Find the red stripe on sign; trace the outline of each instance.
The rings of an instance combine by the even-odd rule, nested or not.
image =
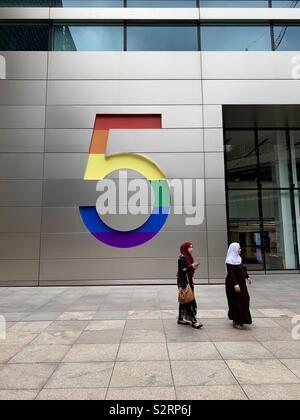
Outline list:
[[[160,129],[162,125],[162,120],[161,115],[157,114],[137,115],[132,115],[128,114],[122,115],[113,115],[97,115],[94,128],[96,130],[121,129]]]

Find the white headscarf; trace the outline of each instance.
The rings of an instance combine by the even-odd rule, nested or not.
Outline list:
[[[235,265],[239,265],[242,263],[242,259],[239,254],[240,244],[235,242],[230,244],[227,254],[226,261],[227,264]]]

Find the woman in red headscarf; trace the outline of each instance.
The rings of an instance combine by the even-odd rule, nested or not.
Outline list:
[[[193,248],[193,244],[189,242],[186,242],[181,245],[180,250],[181,254],[178,260],[178,272],[177,276],[178,282],[178,287],[185,288],[189,284],[194,293],[194,286],[193,279],[195,271],[198,267],[200,263],[195,263],[192,254]],[[194,328],[200,329],[203,325],[198,322],[196,317],[197,313],[197,305],[195,299],[191,303],[185,304],[179,304],[179,309],[178,324],[186,325],[190,325]]]

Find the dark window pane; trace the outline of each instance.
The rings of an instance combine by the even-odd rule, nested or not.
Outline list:
[[[123,25],[80,26],[62,25],[64,26],[55,26],[54,41],[54,50],[57,51],[119,51],[124,49],[123,32]]]
[[[212,24],[210,25],[205,25],[201,26],[201,46],[202,50],[213,51],[271,51],[271,42],[270,29],[268,25],[250,25],[246,26],[238,25],[222,25]]]
[[[93,8],[102,7],[120,7],[120,8],[124,7],[124,0],[56,0],[56,7],[76,7],[74,8],[87,7]]]
[[[50,0],[0,0],[0,7],[49,7],[50,3]]]
[[[230,242],[239,242],[242,249],[243,260],[249,269],[263,269],[263,259],[261,239],[258,203],[258,190],[234,190],[236,191],[228,190],[228,197],[229,235]]]
[[[248,270],[263,270],[264,267],[263,260],[262,237],[260,231],[260,226],[259,221],[249,222],[244,223],[230,222],[229,229],[229,243],[236,242],[240,243],[242,251],[241,255],[243,259],[243,262],[246,266]]]
[[[258,168],[257,155],[255,145],[255,132],[252,130],[227,130],[225,134],[226,165],[226,178],[228,187],[233,188],[257,188],[257,174]]]
[[[272,7],[277,8],[296,8],[300,7],[300,1],[298,0],[272,0]]]
[[[168,25],[170,26],[153,25],[149,26],[129,25],[127,35],[127,49],[133,51],[194,51],[198,50],[197,31],[197,25],[182,26]]]
[[[264,240],[266,263],[266,268],[270,270],[291,269],[296,269],[295,236],[292,220],[291,201],[291,195],[290,190],[273,191],[262,191],[263,228],[264,232]]]
[[[289,188],[290,184],[289,173],[290,168],[289,161],[289,153],[286,136],[286,132],[283,130],[274,130],[270,131],[266,130],[258,131],[259,156],[260,158],[260,179],[263,188]]]
[[[275,50],[280,51],[300,51],[300,26],[286,25],[288,26],[274,26],[274,46]]]
[[[291,166],[293,181],[294,185],[298,188],[300,188],[300,130],[290,130],[291,155]]]
[[[127,0],[127,6],[130,7],[134,7],[139,8],[137,7],[152,8],[164,8],[162,7],[174,8],[181,7],[186,8],[193,7],[197,7],[197,1],[195,0]]]
[[[213,7],[218,8],[218,7],[223,8],[230,7],[228,8],[235,7],[242,7],[246,8],[259,7],[268,7],[268,0],[200,0],[200,7]]]
[[[0,50],[7,51],[47,51],[49,46],[49,29],[48,25],[38,25],[40,24],[32,25],[11,25],[8,24],[4,25],[0,25]]]
[[[228,190],[228,197],[229,201],[228,205],[229,217],[231,221],[236,220],[246,222],[250,220],[255,220],[255,221],[259,219],[258,198],[258,194],[257,190]]]

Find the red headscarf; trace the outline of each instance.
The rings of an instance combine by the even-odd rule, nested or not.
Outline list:
[[[185,265],[186,267],[192,265],[194,261],[192,254],[188,252],[188,250],[192,244],[193,243],[188,242],[184,242],[180,247],[180,251],[181,253],[185,258]]]

